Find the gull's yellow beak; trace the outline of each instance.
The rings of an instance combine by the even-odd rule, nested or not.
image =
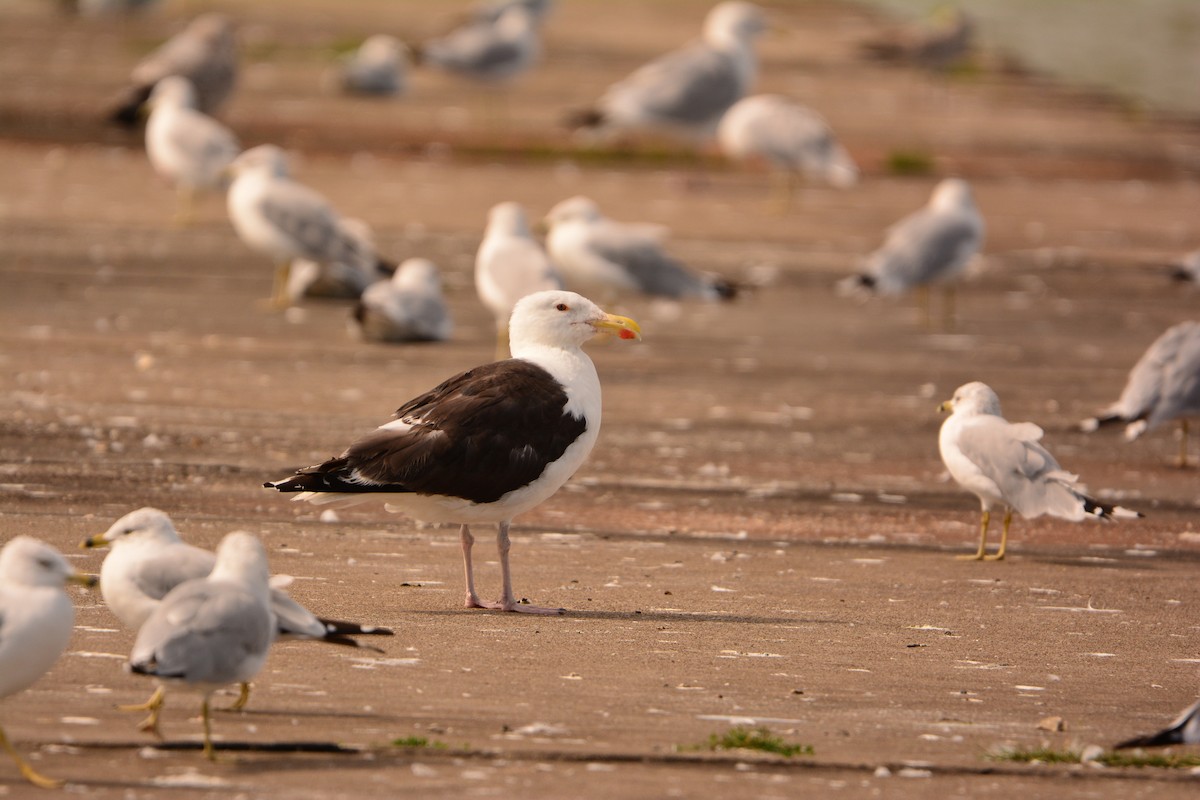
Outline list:
[[[947,400],[938,405],[937,410],[940,413],[953,411],[953,400]]]
[[[110,544],[105,538],[104,534],[97,534],[86,539],[79,545],[81,549],[86,549],[106,547]]]
[[[593,327],[603,332],[612,332],[622,339],[640,341],[641,337],[640,325],[630,318],[611,314],[606,314],[604,318],[592,322]]]
[[[67,578],[67,582],[77,584],[86,588],[93,588],[98,585],[99,581],[98,576],[80,573],[74,573]]]

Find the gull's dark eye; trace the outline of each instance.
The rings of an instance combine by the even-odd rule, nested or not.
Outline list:
[[[560,303],[555,306],[556,310],[561,311],[559,312],[564,312],[569,310],[569,306],[563,303]]]

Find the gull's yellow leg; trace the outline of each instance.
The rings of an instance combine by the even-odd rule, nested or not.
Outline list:
[[[1007,509],[1003,523],[1002,537],[998,551],[993,555],[985,555],[983,560],[996,561],[1004,559],[1006,550],[1006,543],[1012,517],[1012,509]]]
[[[0,745],[14,760],[22,776],[35,786],[45,789],[57,789],[62,787],[63,782],[43,776],[32,768],[10,744],[2,728],[0,728]]]
[[[291,301],[287,289],[291,266],[291,262],[287,261],[277,265],[274,274],[274,283],[271,301],[271,306],[278,310],[285,310],[291,306]]]
[[[943,287],[943,313],[942,317],[943,331],[948,332],[954,330],[956,321],[955,306],[956,297],[955,294],[955,288],[953,284],[948,284]]]
[[[132,705],[119,705],[117,710],[126,711],[148,711],[148,715],[138,726],[139,730],[151,733],[157,737],[162,738],[159,728],[159,718],[165,702],[165,691],[160,685],[145,703]]]
[[[970,555],[963,555],[955,557],[959,560],[983,560],[985,557],[985,552],[986,538],[990,520],[990,511],[984,510],[981,515],[980,538],[980,543],[977,553]]]
[[[195,191],[190,187],[180,185],[176,190],[177,196],[176,210],[172,221],[174,226],[180,228],[189,226],[194,219],[195,197]]]
[[[243,681],[240,685],[240,689],[238,699],[226,710],[235,712],[242,711],[247,704],[250,694],[251,684]]]
[[[202,718],[204,738],[204,744],[203,751],[206,758],[211,761],[216,761],[216,753],[211,740],[211,716],[209,702],[209,696],[206,694],[202,702]]]

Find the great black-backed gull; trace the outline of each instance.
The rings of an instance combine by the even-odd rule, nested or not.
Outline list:
[[[1008,533],[1014,509],[1027,519],[1047,514],[1074,521],[1090,518],[1141,517],[1141,513],[1101,503],[1085,494],[1077,476],[1062,469],[1051,453],[1038,443],[1044,432],[1039,426],[1029,422],[1011,423],[1004,419],[996,393],[984,383],[972,382],[959,387],[952,398],[939,406],[939,410],[952,412],[940,429],[939,448],[945,467],[956,482],[979,498],[982,511],[979,549],[974,555],[959,557],[968,560],[999,560],[1004,558]],[[991,509],[997,505],[1006,509],[999,550],[993,555],[986,554],[986,541]]]
[[[100,567],[100,593],[111,612],[130,630],[138,631],[171,590],[183,582],[210,575],[217,557],[210,551],[184,543],[167,513],[154,508],[144,507],[128,513],[113,523],[105,533],[92,536],[81,544],[87,548],[111,548]],[[282,639],[310,639],[335,644],[378,649],[356,641],[351,635],[393,635],[390,629],[318,617],[288,596],[282,587],[288,579],[271,578],[271,608],[276,620],[278,637]],[[146,711],[150,714],[141,725],[142,729],[156,734],[164,695],[159,689],[146,703],[121,708],[127,711]],[[240,697],[231,709],[241,710],[249,698],[249,684],[242,684]]]
[[[525,210],[520,204],[509,201],[494,205],[489,211],[486,229],[476,254],[474,275],[477,294],[481,302],[493,315],[497,333],[496,359],[508,356],[508,325],[515,305],[521,298],[536,292],[563,288],[560,277],[541,244],[533,238]]]
[[[142,107],[159,81],[173,74],[187,78],[195,88],[198,109],[206,114],[215,115],[231,93],[236,81],[238,56],[233,23],[227,16],[217,13],[205,13],[193,19],[184,30],[171,38],[139,62],[132,71],[129,86],[124,90],[111,115],[113,122],[132,127],[139,121]]]
[[[260,541],[248,532],[236,531],[225,536],[217,547],[215,564],[209,575],[180,583],[165,596],[138,631],[128,664],[131,673],[156,677],[159,686],[184,684],[203,693],[202,710],[205,755],[211,760],[216,759],[211,737],[209,702],[212,692],[223,685],[249,682],[261,670],[276,632],[271,606],[267,557]]]
[[[891,226],[881,247],[868,257],[863,272],[842,282],[841,288],[848,290],[865,289],[878,294],[900,294],[915,288],[921,289],[926,325],[930,322],[928,287],[935,284],[944,285],[945,305],[942,319],[947,327],[953,322],[953,281],[966,267],[983,245],[985,224],[974,203],[969,185],[964,179],[944,179],[936,186],[927,205]]]
[[[586,197],[577,196],[558,203],[545,217],[549,230],[547,245],[551,257],[568,286],[579,291],[605,296],[632,291],[648,296],[679,300],[693,298],[715,301],[732,299],[737,292],[733,284],[721,277],[695,271],[665,252],[662,241],[666,234],[663,228],[655,225],[619,222],[603,216],[595,202]]]
[[[320,503],[343,499],[363,500],[382,493],[388,507],[422,521],[459,524],[464,560],[467,607],[556,614],[563,610],[519,604],[512,590],[509,562],[509,527],[513,518],[547,500],[583,464],[598,437],[601,417],[601,388],[594,365],[580,347],[597,333],[612,332],[624,339],[640,339],[640,329],[634,321],[606,313],[586,298],[567,291],[546,291],[524,297],[514,309],[510,328],[513,358],[481,366],[454,377],[400,407],[392,420],[354,443],[340,456],[296,472],[295,476],[263,485],[285,492],[299,492],[296,499]],[[498,603],[481,602],[475,590],[471,554],[474,538],[468,526],[477,523],[497,523],[502,585]]]
[[[72,602],[64,589],[68,582],[94,586],[94,577],[78,575],[57,550],[47,544],[27,536],[16,536],[6,543],[0,553],[0,699],[27,688],[49,670],[67,647],[73,629],[74,611]],[[15,751],[0,727],[0,746],[10,754],[25,779],[42,788],[58,788],[63,784],[38,773]]]
[[[1176,744],[1200,744],[1200,700],[1181,712],[1166,728],[1153,734],[1132,738],[1115,745],[1113,749],[1121,749],[1137,747],[1155,747]]]
[[[1130,372],[1125,386],[1118,400],[1095,417],[1081,422],[1081,429],[1091,432],[1106,424],[1125,422],[1125,438],[1131,441],[1171,420],[1178,420],[1180,425],[1180,447],[1177,463],[1179,467],[1187,467],[1188,417],[1200,415],[1200,322],[1188,321],[1172,326],[1150,345]]]
[[[760,9],[751,3],[734,0],[716,5],[706,16],[702,39],[657,58],[610,87],[592,108],[573,113],[567,121],[573,127],[603,134],[629,130],[645,130],[676,135],[697,143],[703,142],[713,135],[723,114],[748,92],[758,72],[753,43],[766,29],[766,21]]]
[[[242,153],[228,168],[234,177],[227,196],[228,215],[235,231],[247,246],[271,258],[276,266],[272,303],[280,309],[292,303],[287,290],[292,262],[297,259],[305,259],[322,264],[334,263],[353,266],[364,272],[376,271],[389,275],[394,271],[355,231],[347,230],[343,221],[322,195],[290,178],[284,152],[275,145],[260,145]]]

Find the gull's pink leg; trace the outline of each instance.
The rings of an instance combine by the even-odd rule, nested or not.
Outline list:
[[[566,610],[558,608],[541,607],[518,603],[513,593],[509,563],[509,553],[511,546],[509,535],[509,524],[506,520],[499,524],[497,542],[501,565],[503,587],[501,600],[494,604],[488,604],[488,608],[494,608],[505,611],[552,615],[562,614]]]
[[[470,608],[484,608],[489,607],[480,602],[474,586],[472,560],[471,555],[474,539],[467,524],[463,524],[460,529],[461,544],[463,553],[466,588],[465,607]]]

